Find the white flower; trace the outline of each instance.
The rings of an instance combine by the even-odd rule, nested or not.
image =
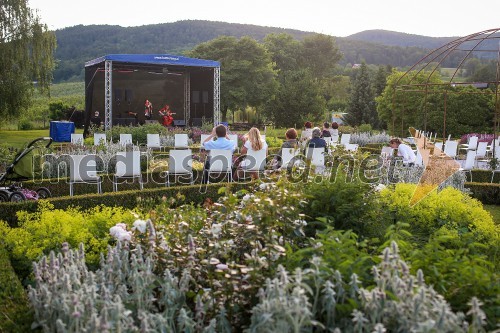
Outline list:
[[[126,230],[126,226],[124,223],[120,223],[110,228],[110,235],[116,239],[120,241],[130,241],[131,239],[131,234],[130,232]]]
[[[245,194],[245,195],[242,199],[242,201],[247,201],[251,199],[251,196],[249,194]]]
[[[374,189],[377,191],[381,191],[387,187],[383,184],[378,184]]]
[[[118,238],[116,239],[122,242],[125,241],[129,241],[131,240],[131,236],[130,232],[124,232],[120,233],[116,238]]]
[[[210,260],[210,264],[215,265],[220,264],[220,261],[216,258],[211,258]]]
[[[146,222],[145,220],[137,219],[133,224],[133,230],[137,230],[141,233],[144,233],[146,230]]]
[[[211,231],[213,235],[217,237],[221,232],[222,230],[222,224],[213,224],[211,228]]]
[[[260,189],[262,190],[266,190],[272,186],[268,183],[261,183],[259,186]]]
[[[222,270],[227,270],[228,268],[229,267],[225,264],[218,264],[217,263],[216,268]]]

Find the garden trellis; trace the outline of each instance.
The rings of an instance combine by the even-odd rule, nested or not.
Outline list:
[[[494,134],[497,134],[499,123],[500,103],[499,98],[500,66],[500,28],[473,33],[467,36],[455,39],[429,53],[416,63],[397,80],[393,88],[392,101],[392,131],[394,135],[397,131],[396,127],[397,115],[400,114],[401,128],[401,136],[404,137],[404,126],[418,126],[418,124],[405,124],[404,117],[408,100],[414,94],[423,94],[423,99],[419,105],[421,117],[420,121],[424,132],[427,132],[428,118],[428,111],[432,104],[429,100],[433,97],[443,103],[442,134],[443,142],[447,136],[447,117],[453,110],[449,110],[448,97],[452,94],[482,94],[491,95],[494,104],[493,125]],[[461,81],[458,79],[467,61],[475,58],[485,60],[496,61],[496,68],[495,79],[478,82],[467,82],[468,80]],[[433,76],[438,73],[442,66],[453,67],[450,78],[441,82],[433,82]],[[477,88],[473,90],[455,89],[455,88],[469,86]]]

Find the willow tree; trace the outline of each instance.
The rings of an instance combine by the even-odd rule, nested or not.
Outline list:
[[[46,25],[41,22],[39,16],[28,7],[27,0],[2,0],[0,8],[0,119],[4,120],[17,118],[30,103],[35,83],[41,92],[48,93],[50,84],[52,80],[52,73],[54,66],[54,53],[56,45],[55,33],[49,31]]]

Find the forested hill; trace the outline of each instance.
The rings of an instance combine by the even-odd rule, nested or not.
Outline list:
[[[345,37],[348,39],[363,41],[368,41],[373,43],[377,43],[385,45],[407,47],[420,47],[428,49],[434,49],[444,45],[459,37],[430,37],[412,34],[383,30],[367,30]]]
[[[180,54],[184,51],[193,48],[198,44],[215,38],[224,35],[239,37],[248,36],[260,41],[269,33],[287,33],[299,40],[312,33],[297,30],[241,24],[195,20],[188,20],[171,23],[158,24],[135,27],[125,27],[104,25],[76,26],[55,31],[58,44],[56,52],[58,66],[54,74],[55,82],[71,80],[83,80],[84,62],[106,54],[117,53],[163,53]],[[402,47],[406,34],[401,34],[399,44],[393,40],[393,45],[387,45],[349,38],[343,38],[337,37],[337,44],[344,55],[341,64],[358,63],[364,60],[369,64],[390,64],[394,66],[410,66],[428,52],[423,46],[429,44],[424,41],[433,38],[420,36],[422,40],[422,45],[416,44],[410,47]]]

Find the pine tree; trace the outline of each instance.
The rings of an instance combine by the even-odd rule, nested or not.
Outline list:
[[[370,77],[366,63],[363,62],[360,68],[355,76],[351,87],[350,98],[348,108],[348,114],[344,118],[349,125],[354,126],[358,126],[362,124],[370,124],[374,127],[378,127],[378,119],[376,111],[373,92],[372,90]]]

